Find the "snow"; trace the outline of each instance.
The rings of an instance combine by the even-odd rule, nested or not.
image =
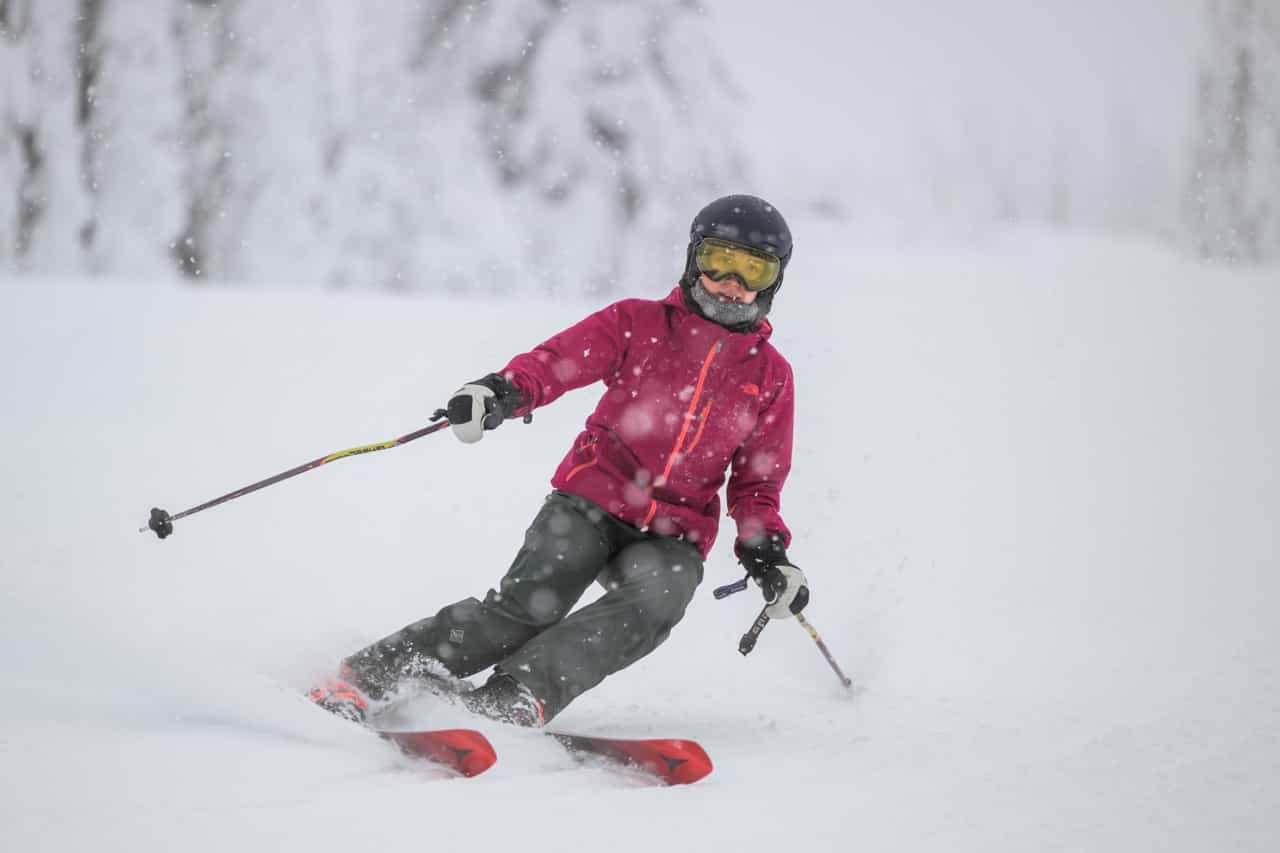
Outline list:
[[[179,287],[130,281],[25,278],[0,280],[0,483],[0,642],[6,650],[0,699],[0,814],[7,850],[409,849],[460,842],[475,850],[652,849],[838,850],[1273,850],[1280,827],[1280,678],[1277,674],[1280,518],[1280,295],[1274,274],[1197,265],[1159,248],[1092,237],[1013,230],[971,249],[850,250],[839,227],[796,220],[800,247],[775,306],[776,344],[794,362],[798,391],[797,457],[783,506],[814,595],[807,614],[857,687],[847,694],[798,625],[771,623],[748,659],[735,646],[760,606],[754,591],[716,603],[710,589],[737,578],[727,523],[695,602],[665,647],[572,704],[556,725],[604,735],[696,737],[709,749],[717,771],[695,787],[666,789],[601,767],[580,767],[539,736],[487,725],[501,760],[476,780],[455,780],[308,706],[298,695],[349,651],[498,581],[596,393],[584,389],[467,447],[444,435],[342,461],[188,519],[164,542],[136,533],[153,505],[176,511],[326,453],[410,432],[457,387],[582,316],[600,303]],[[405,723],[436,726],[464,721],[428,700],[408,709]]]

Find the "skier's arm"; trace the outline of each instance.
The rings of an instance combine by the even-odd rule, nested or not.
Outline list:
[[[626,352],[631,326],[628,301],[621,301],[596,312],[525,353],[515,356],[500,373],[519,390],[524,405],[515,413],[521,415],[552,402],[568,391],[591,384],[618,370]]]
[[[781,490],[790,471],[794,417],[794,383],[790,367],[783,361],[777,381],[766,386],[769,398],[764,400],[755,429],[735,454],[727,491],[729,514],[737,523],[738,535],[734,550],[741,556],[741,544],[767,537],[775,540],[784,548],[790,544],[791,535],[780,514]]]
[[[780,381],[770,385],[772,398],[766,401],[754,430],[736,454],[728,490],[730,514],[739,525],[735,553],[750,576],[761,588],[770,618],[781,619],[800,613],[809,602],[809,590],[804,573],[789,561],[786,551],[792,537],[780,515],[780,494],[790,469],[794,415],[794,388],[791,370],[783,361]]]
[[[618,370],[624,356],[631,326],[626,300],[596,312],[528,352],[517,356],[499,373],[488,375],[465,385],[457,391],[441,414],[447,414],[454,435],[467,444],[479,441],[487,430],[495,429],[507,418],[526,415],[536,408],[550,403],[569,390],[584,386]]]

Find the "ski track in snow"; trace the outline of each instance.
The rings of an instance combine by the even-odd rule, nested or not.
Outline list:
[[[1276,665],[1280,492],[1280,292],[1273,272],[1236,272],[1191,263],[1146,245],[1020,231],[979,249],[850,252],[836,230],[809,224],[775,310],[776,343],[795,365],[799,403],[795,466],[783,507],[815,594],[808,615],[858,687],[846,693],[798,625],[771,623],[749,659],[735,650],[760,605],[754,590],[717,603],[709,591],[738,577],[725,524],[697,600],[664,648],[573,704],[555,726],[602,735],[695,737],[711,752],[715,774],[692,787],[665,789],[597,765],[579,766],[547,738],[487,725],[500,763],[476,780],[458,780],[308,706],[298,695],[348,651],[497,582],[597,392],[585,389],[466,448],[445,435],[338,463],[183,521],[164,543],[135,532],[156,504],[174,512],[335,449],[391,438],[417,427],[459,384],[489,371],[599,304],[475,301],[68,280],[0,282],[0,388],[4,394],[0,637],[6,650],[0,739],[6,848],[25,850],[395,849],[460,841],[477,850],[535,850],[606,844],[615,851],[705,847],[758,850],[1272,850],[1280,830],[1280,686]],[[406,723],[433,727],[475,723],[427,699],[406,709]]]

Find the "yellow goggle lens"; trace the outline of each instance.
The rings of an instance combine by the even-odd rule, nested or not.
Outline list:
[[[776,283],[781,270],[780,259],[766,253],[760,252],[732,243],[713,238],[705,238],[699,244],[695,254],[695,262],[698,270],[715,280],[720,281],[735,274],[747,289],[753,291],[764,290]]]

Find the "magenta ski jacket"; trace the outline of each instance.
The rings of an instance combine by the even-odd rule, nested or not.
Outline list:
[[[550,403],[568,391],[602,380],[607,389],[551,481],[554,488],[586,498],[638,528],[686,539],[707,557],[717,535],[720,510],[719,490],[729,473],[728,510],[737,523],[739,540],[765,532],[779,534],[787,546],[791,535],[780,515],[780,493],[791,465],[794,401],[792,369],[768,341],[772,330],[767,320],[748,333],[732,332],[689,311],[678,286],[663,300],[628,299],[612,304],[512,360],[502,371],[530,403],[518,415]]]

